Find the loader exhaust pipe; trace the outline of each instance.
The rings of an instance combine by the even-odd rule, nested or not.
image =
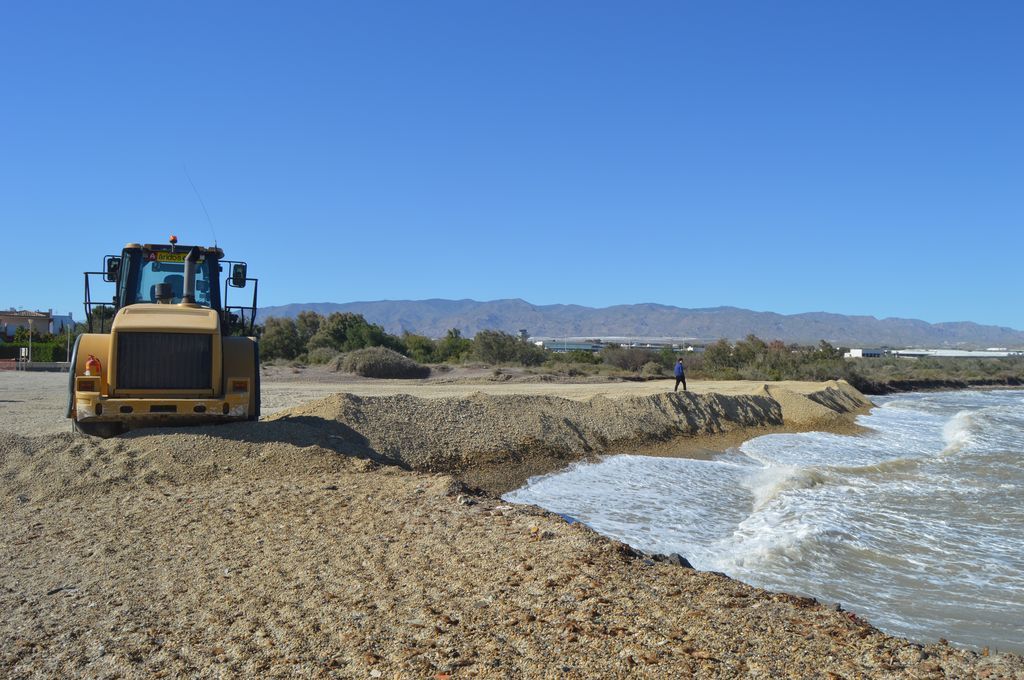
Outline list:
[[[184,273],[183,292],[181,302],[195,304],[195,295],[196,273],[197,264],[201,256],[200,248],[196,247],[192,247],[186,257],[184,264]]]

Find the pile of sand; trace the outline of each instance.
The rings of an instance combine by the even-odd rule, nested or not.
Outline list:
[[[735,395],[675,393],[580,400],[549,396],[473,394],[467,397],[421,398],[406,395],[371,397],[337,394],[278,412],[259,423],[238,423],[216,427],[138,430],[107,441],[65,433],[37,438],[0,430],[0,473],[9,495],[36,498],[160,480],[181,484],[211,481],[225,475],[268,478],[337,472],[357,458],[417,471],[452,473],[496,493],[520,486],[530,476],[547,472],[585,457],[608,452],[637,451],[661,443],[733,431],[744,433],[767,427],[805,427],[821,424],[835,428],[866,403],[835,384],[807,397],[783,388],[765,388],[765,395]]]
[[[286,443],[287,433],[279,431],[280,441],[249,442],[225,430],[242,429],[239,424],[223,428],[191,428],[180,431],[142,430],[107,440],[70,434],[30,437],[0,431],[0,478],[3,492],[0,502],[5,504],[44,503],[63,498],[94,497],[152,484],[201,484],[227,477],[237,480],[286,478],[290,476],[328,474],[366,463],[318,446],[297,446]]]
[[[885,635],[851,614],[802,598],[766,592],[723,577],[657,562],[549,513],[468,493],[451,476],[403,468],[470,470],[489,457],[506,467],[522,452],[552,450],[568,458],[603,450],[617,442],[650,440],[780,423],[803,408],[813,417],[859,408],[856,397],[838,386],[810,395],[663,395],[575,401],[551,397],[483,396],[449,399],[331,397],[262,422],[207,428],[138,431],[106,441],[65,434],[14,433],[18,421],[0,423],[0,611],[0,673],[6,677],[499,677],[762,677],[1021,677],[1024,661],[1013,655],[983,655],[938,644],[921,645]]]
[[[884,635],[853,615],[801,598],[763,591],[715,574],[697,572],[654,561],[549,513],[462,493],[451,477],[378,466],[319,446],[224,437],[218,427],[208,432],[150,432],[102,442],[80,438],[5,436],[0,440],[0,494],[5,520],[0,529],[0,668],[6,677],[541,677],[555,673],[561,677],[707,677],[1010,676],[1024,674],[1024,662],[1016,656],[984,656],[942,645],[920,645]]]
[[[307,426],[328,435],[346,451],[410,469],[454,473],[496,494],[519,486],[531,475],[548,472],[590,455],[612,452],[640,452],[650,447],[685,438],[738,431],[747,433],[760,429],[804,429],[821,426],[834,430],[851,426],[853,414],[863,411],[870,402],[848,385],[832,382],[819,391],[806,396],[784,388],[765,388],[763,395],[728,395],[685,392],[609,398],[597,396],[584,400],[548,396],[475,394],[454,398],[421,398],[405,395],[372,398],[340,393],[276,413],[260,426],[271,428],[281,423]]]

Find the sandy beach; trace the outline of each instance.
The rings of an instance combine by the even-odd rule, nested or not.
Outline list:
[[[1023,677],[1024,661],[1018,656],[925,645],[889,636],[833,604],[753,588],[718,574],[698,572],[647,556],[537,508],[503,503],[496,494],[576,460],[620,451],[692,456],[767,431],[814,429],[854,432],[853,418],[871,404],[845,383],[694,383],[687,394],[670,394],[671,381],[604,383],[525,382],[491,375],[447,376],[428,381],[372,381],[276,368],[263,375],[264,420],[218,427],[142,430],[104,441],[72,434],[63,414],[65,374],[0,373],[0,503],[6,520],[0,530],[0,667],[5,677],[498,677]]]

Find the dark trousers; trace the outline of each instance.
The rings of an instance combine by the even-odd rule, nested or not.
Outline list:
[[[687,389],[685,375],[677,376],[674,391],[677,391],[680,384],[681,383],[685,392]]]

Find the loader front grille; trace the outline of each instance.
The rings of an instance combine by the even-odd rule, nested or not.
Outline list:
[[[122,332],[117,334],[117,388],[128,390],[153,389],[191,389],[202,390],[211,389],[212,355],[213,336],[208,334],[146,332]]]

